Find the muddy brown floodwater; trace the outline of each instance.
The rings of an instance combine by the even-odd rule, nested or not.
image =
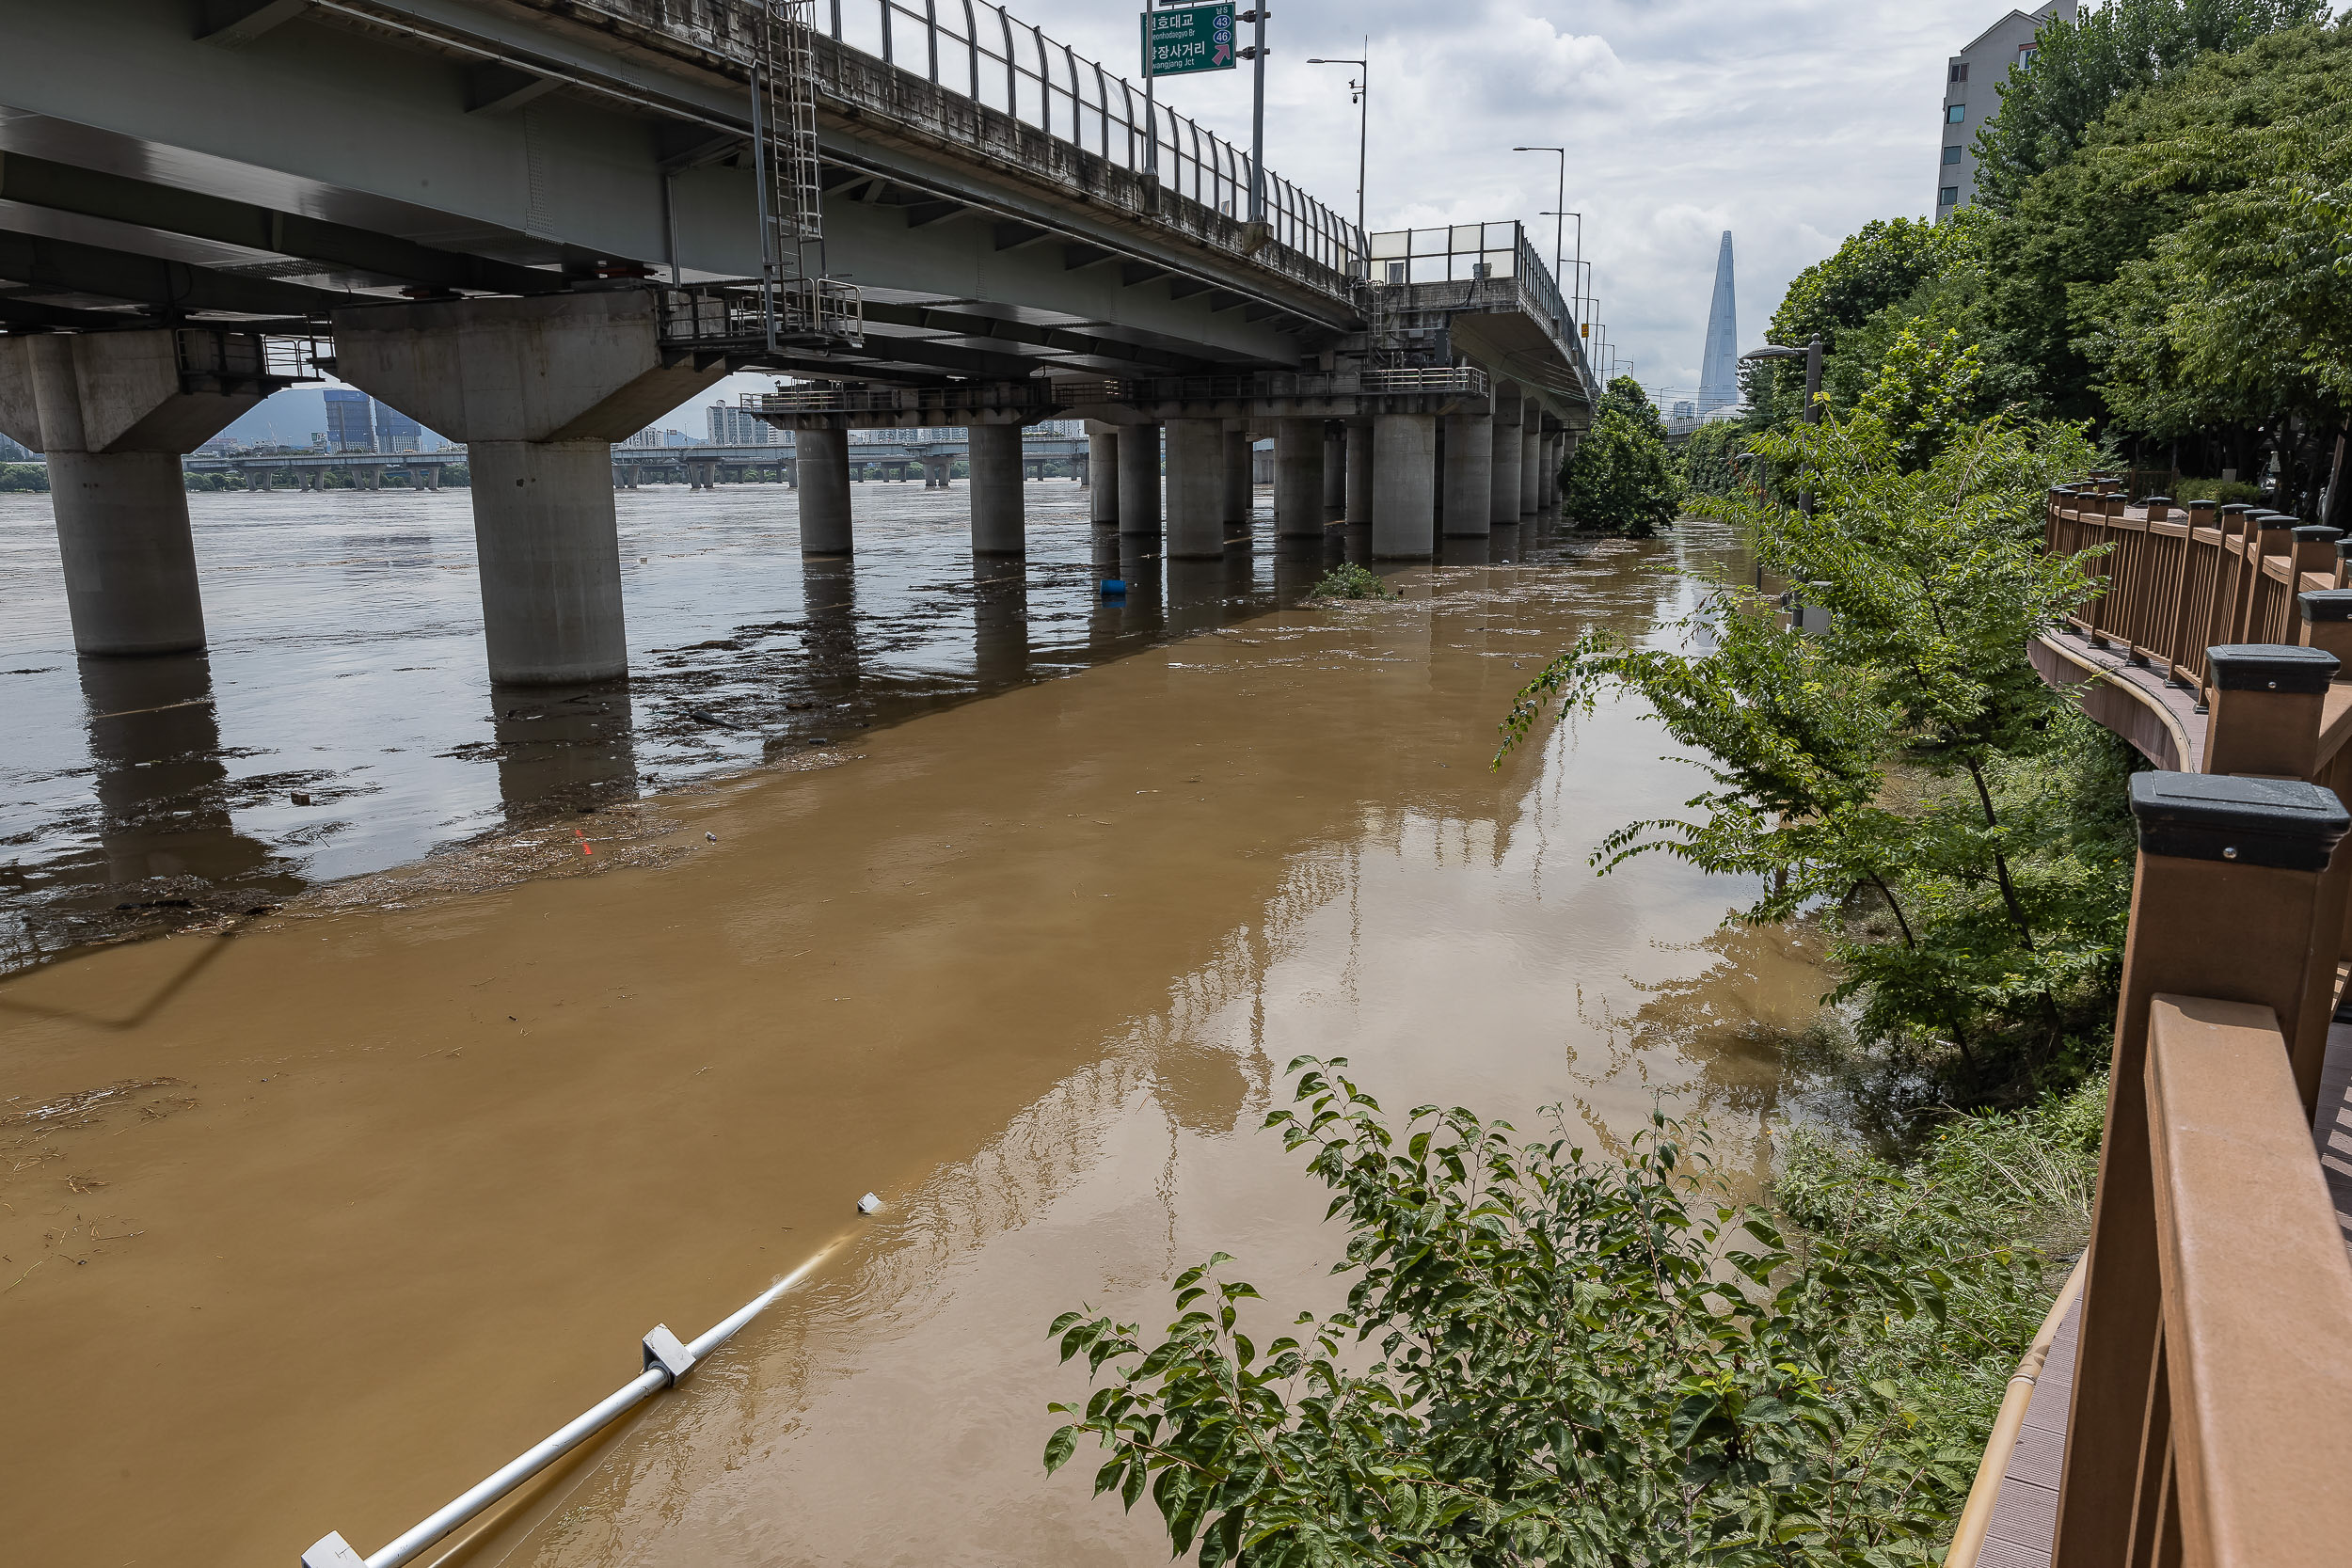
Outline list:
[[[796,771],[757,770],[640,807],[642,863],[466,895],[413,890],[404,908],[321,908],[82,954],[0,982],[0,1557],[28,1564],[287,1564],[330,1528],[370,1552],[628,1378],[656,1321],[691,1337],[786,1271],[823,1253],[808,1279],[674,1392],[448,1551],[448,1562],[576,1565],[1161,1564],[1168,1550],[1152,1515],[1089,1497],[1090,1464],[1041,1475],[1048,1400],[1084,1399],[1084,1370],[1057,1365],[1044,1325],[1077,1304],[1164,1323],[1168,1276],[1219,1248],[1281,1308],[1330,1302],[1326,1195],[1259,1125],[1297,1053],[1341,1053],[1391,1107],[1442,1100],[1520,1120],[1557,1101],[1588,1145],[1628,1136],[1658,1102],[1711,1117],[1733,1187],[1752,1185],[1790,1092],[1781,1044],[1811,1017],[1823,978],[1799,940],[1717,927],[1747,890],[1653,858],[1602,880],[1585,860],[1602,833],[1691,794],[1693,774],[1629,704],[1546,731],[1497,773],[1486,766],[1514,689],[1587,623],[1649,635],[1685,592],[1653,566],[1724,545],[1689,527],[1661,546],[1584,546],[1527,564],[1402,572],[1406,600],[1279,611],[866,734]]]

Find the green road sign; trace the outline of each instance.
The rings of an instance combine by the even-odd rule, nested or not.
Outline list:
[[[1237,64],[1232,0],[1215,0],[1211,3],[1146,11],[1142,16],[1143,69],[1148,77],[1155,77],[1235,69]]]

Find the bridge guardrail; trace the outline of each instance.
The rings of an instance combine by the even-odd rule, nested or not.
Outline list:
[[[1141,179],[1156,179],[1160,189],[1194,204],[1194,237],[1245,254],[1327,293],[1344,294],[1349,280],[1364,277],[1364,238],[1353,223],[1269,169],[1263,179],[1268,244],[1282,255],[1251,250],[1238,233],[1220,235],[1213,218],[1244,219],[1253,173],[1248,152],[1162,103],[1147,104],[1143,89],[987,0],[818,0],[818,29],[835,47],[817,50],[819,93],[895,119],[929,119],[902,90],[902,78],[914,78],[1011,122],[992,126],[985,112],[963,123],[929,126],[1017,166],[1041,171],[1099,197],[1101,173],[1029,146],[1022,128]],[[755,24],[751,0],[580,0],[581,7],[680,39],[712,54],[748,65]]]
[[[1558,288],[1557,279],[1517,221],[1378,231],[1366,236],[1370,265],[1369,286],[1375,289],[1438,282],[1513,280],[1522,308],[1544,320],[1575,366],[1589,395],[1597,397],[1599,388],[1590,367],[1580,328]]]

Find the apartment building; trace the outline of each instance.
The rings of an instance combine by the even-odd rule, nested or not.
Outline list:
[[[2031,58],[2040,26],[2052,18],[2073,22],[2078,11],[2077,0],[2051,0],[2033,11],[2011,10],[1947,61],[1934,212],[1936,222],[1976,199],[1977,161],[1971,147],[1983,120],[1997,113],[2000,103],[1998,88],[2010,71]]]

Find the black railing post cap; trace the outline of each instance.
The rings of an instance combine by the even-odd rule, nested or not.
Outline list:
[[[2285,515],[2270,511],[2259,511],[2253,514],[2258,530],[2264,531],[2291,529],[2296,525],[2297,519]]]
[[[2289,523],[2298,543],[2332,543],[2344,537],[2344,531],[2325,524],[2313,523],[2298,523],[2290,517]]]
[[[2249,503],[2233,502],[2220,505],[2218,510],[2223,513],[2245,514],[2255,510]]]
[[[2306,622],[2352,622],[2352,589],[2329,589],[2303,592],[2297,595],[2302,619]],[[2352,540],[2339,541],[2339,549],[2352,544]]]
[[[2284,694],[2324,694],[2340,666],[2336,656],[2319,648],[2291,644],[2232,644],[2212,646],[2206,650],[2208,668],[2217,689],[2227,691],[2270,691]]]
[[[2314,872],[2325,870],[2334,847],[2352,825],[2352,820],[2333,791],[2309,783],[2230,775],[2151,771],[2135,774],[2130,778],[2130,803],[2142,853],[2178,858],[2218,861],[2280,869]]]
[[[2173,503],[2172,499],[2166,496],[2153,495],[2143,498],[2142,505],[2152,510],[2158,507],[2169,508]]]

